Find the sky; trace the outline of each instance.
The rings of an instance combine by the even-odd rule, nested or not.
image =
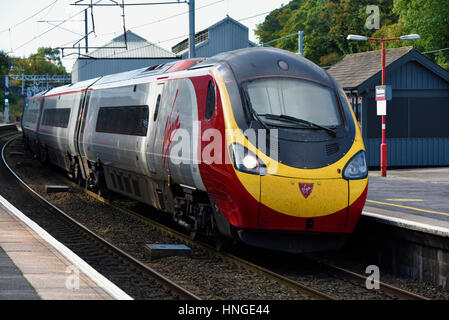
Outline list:
[[[37,52],[38,47],[47,46],[54,47],[71,46],[84,36],[84,7],[71,5],[77,2],[90,4],[90,0],[0,0],[0,49],[9,52],[11,56],[26,57],[33,53]],[[186,38],[189,32],[188,7],[187,3],[141,6],[125,6],[125,23],[127,29],[171,52],[171,47]],[[259,43],[254,31],[258,24],[262,23],[269,12],[287,4],[290,0],[196,0],[195,28],[196,32],[203,30],[229,15],[249,28],[249,39],[254,42]],[[89,46],[101,46],[123,33],[123,21],[121,7],[97,7],[93,9],[95,29],[95,34],[89,35]],[[62,59],[64,65],[70,73],[77,55],[71,55]],[[125,3],[175,2],[178,0],[126,0]],[[89,30],[92,30],[92,22],[89,10]],[[100,3],[112,3],[112,0],[101,0]],[[78,52],[75,50],[67,50],[63,53]],[[83,40],[80,46],[84,46]]]

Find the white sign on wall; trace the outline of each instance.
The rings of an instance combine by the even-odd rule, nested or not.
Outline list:
[[[386,100],[378,100],[377,103],[377,114],[378,116],[382,116],[387,114],[386,110],[387,102]]]

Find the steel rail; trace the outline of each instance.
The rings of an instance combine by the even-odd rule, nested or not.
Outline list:
[[[54,205],[34,190],[16,174],[6,161],[4,153],[6,146],[14,140],[21,136],[17,136],[7,141],[3,146],[1,152],[2,160],[7,168],[15,177],[19,181],[21,186],[35,198],[59,214],[85,234],[103,246],[110,252],[136,269],[148,276],[152,278],[184,300],[200,300],[202,299],[164,276],[152,268],[144,264],[98,235],[71,217],[61,209]]]
[[[336,300],[336,298],[293,280],[262,267],[231,254],[223,252],[219,252],[213,247],[203,242],[193,240],[188,236],[173,229],[141,215],[131,210],[109,203],[114,208],[133,216],[165,233],[178,238],[192,246],[208,251],[219,257],[260,275],[270,279],[287,287],[305,294],[310,297],[319,300]]]
[[[207,251],[223,259],[249,270],[283,285],[289,288],[300,292],[316,300],[337,300],[336,298],[305,285],[250,262],[236,256],[222,252],[218,252],[215,248],[208,244],[203,242],[193,240],[188,236],[162,224],[129,209],[113,204],[108,200],[91,191],[84,188],[64,177],[68,184],[77,189],[102,202],[128,215],[130,215],[147,224],[171,236],[178,238],[187,244]]]
[[[129,209],[112,203],[108,200],[93,192],[84,188],[65,177],[61,176],[68,184],[101,202],[106,204],[124,213],[132,216],[147,224],[148,224],[165,233],[178,238],[190,245],[210,252],[219,257],[251,271],[259,274],[292,289],[303,293],[312,298],[322,300],[337,300],[336,298],[281,275],[231,254],[217,251],[214,247],[206,243],[193,240],[188,236],[171,228],[142,215]],[[383,292],[388,295],[396,297],[401,300],[430,300],[430,299],[380,281],[375,281]],[[345,274],[361,284],[361,286],[365,286],[368,277],[329,263],[308,257],[309,260],[322,265],[337,272],[340,272]]]
[[[306,290],[308,295],[317,299],[336,300],[336,298],[309,287],[303,285],[298,282],[267,269],[256,265],[243,259],[227,253],[218,252],[210,245],[198,241],[194,241],[188,236],[155,221],[131,210],[111,203],[111,202],[95,193],[81,187],[77,184],[65,178],[70,185],[81,190],[92,197],[120,211],[137,218],[145,223],[150,224],[154,227],[172,236],[178,237],[190,245],[198,247],[212,252],[218,256],[267,277],[292,289],[299,290],[297,289]],[[380,281],[375,281],[383,292],[388,295],[396,297],[401,300],[431,300],[425,297]],[[343,268],[335,265],[309,258],[313,262],[321,264],[331,269],[345,274],[358,282],[365,287],[368,277]]]
[[[393,296],[401,300],[432,300],[428,298],[411,292],[394,286],[380,281],[368,279],[368,277],[363,275],[344,268],[338,266],[331,263],[321,261],[313,258],[308,258],[315,262],[323,265],[336,271],[341,272],[349,276],[356,281],[357,281],[363,286],[365,286],[367,281],[372,281],[376,284],[378,284],[380,289],[386,294],[390,296]]]
[[[336,298],[281,275],[231,254],[222,252],[218,252],[210,245],[198,241],[194,241],[188,236],[159,223],[151,219],[133,211],[113,204],[100,196],[88,190],[82,189],[89,195],[119,210],[135,217],[146,223],[148,223],[170,235],[180,238],[185,242],[189,244],[212,252],[216,255],[229,261],[265,276],[292,289],[301,291],[316,299],[325,300],[337,300]],[[383,292],[388,295],[396,297],[402,300],[431,300],[422,296],[380,281],[375,281]],[[341,272],[359,282],[361,286],[365,286],[368,277],[351,271],[335,265],[320,261],[314,260],[314,262],[324,265],[328,268]],[[74,186],[80,186],[70,181],[67,181]]]

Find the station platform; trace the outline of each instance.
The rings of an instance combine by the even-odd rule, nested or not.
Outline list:
[[[36,224],[30,220],[0,195],[0,300],[98,300],[131,299],[124,292],[93,269],[66,247],[53,238]]]
[[[8,131],[12,131],[17,130],[20,126],[20,124],[18,123],[0,123],[0,133]]]
[[[405,169],[387,170],[387,177],[380,177],[380,171],[369,171],[369,182],[367,200],[362,215],[368,217],[401,227],[433,234],[441,236],[449,237],[449,168],[443,168]]]

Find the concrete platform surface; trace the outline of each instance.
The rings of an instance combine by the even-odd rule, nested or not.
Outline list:
[[[423,169],[399,169],[387,171],[387,177],[380,177],[380,171],[369,171],[369,178],[368,195],[363,214],[368,215],[371,213],[380,218],[391,218],[410,221],[413,229],[441,235],[446,232],[449,237],[449,168],[427,168]],[[416,225],[422,225],[418,229]],[[406,227],[406,223],[402,226]]]
[[[22,273],[12,261],[2,248],[0,248],[0,300],[36,300],[40,299],[40,298],[34,289],[30,284],[24,277]]]
[[[28,226],[9,211],[4,205],[0,202],[0,299],[51,299],[60,300],[112,300],[112,296],[84,273]]]

